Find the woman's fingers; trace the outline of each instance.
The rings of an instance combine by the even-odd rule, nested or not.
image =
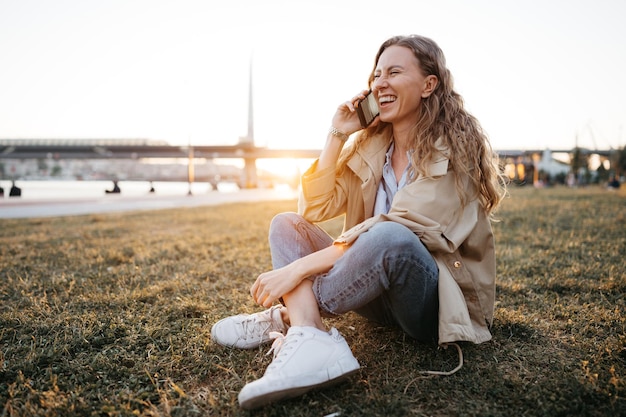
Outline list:
[[[266,274],[261,274],[255,281],[250,290],[250,293],[253,299],[256,303],[265,307],[271,307],[272,303],[278,299],[277,297],[271,295],[271,291],[267,288],[265,280]]]
[[[344,107],[349,108],[350,112],[354,112],[356,108],[356,104],[360,101],[366,98],[366,97],[370,90],[363,90],[358,94],[352,98],[352,99],[341,104],[339,107]]]
[[[255,301],[256,301],[257,297],[257,293],[259,284],[259,279],[257,278],[253,284],[250,289],[250,294]]]
[[[281,268],[265,272],[259,275],[250,289],[250,293],[255,302],[268,308],[281,297],[293,289],[299,281],[288,266]]]

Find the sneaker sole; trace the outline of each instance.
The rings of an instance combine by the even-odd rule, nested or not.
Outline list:
[[[256,396],[240,401],[240,406],[244,409],[250,410],[264,406],[274,402],[299,396],[309,391],[316,389],[333,385],[343,381],[359,371],[360,366],[334,378],[320,383],[305,386],[288,388],[283,390],[260,394]]]

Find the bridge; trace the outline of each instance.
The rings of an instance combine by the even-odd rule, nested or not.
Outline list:
[[[256,166],[256,159],[289,158],[313,159],[319,157],[322,149],[273,149],[256,146],[244,136],[237,145],[223,145],[181,146],[171,145],[166,142],[147,139],[0,139],[0,160],[50,159],[54,160],[107,159],[129,159],[138,160],[151,158],[174,159],[186,159],[191,167],[194,158],[211,159],[228,158],[242,159],[245,164],[239,184],[247,188],[256,188],[258,184]],[[528,167],[533,165],[543,157],[545,150],[498,150],[497,152],[503,164]],[[602,159],[610,159],[615,150],[592,150],[580,149],[558,149],[550,150],[552,154],[557,153],[569,154],[571,159],[576,151],[582,156],[597,155]]]
[[[220,158],[261,159],[268,158],[316,158],[320,155],[321,149],[275,149],[254,146],[253,144],[241,142],[235,145],[221,145],[181,146],[171,145],[164,141],[158,141],[147,139],[0,139],[0,159],[133,159],[156,158],[187,158],[191,157],[211,159]],[[546,149],[527,150],[496,150],[501,159],[509,158],[526,158],[542,154]],[[578,150],[584,155],[596,154],[608,158],[615,150],[592,150],[581,148]],[[574,153],[576,149],[549,149],[553,153]]]
[[[198,146],[175,146],[162,141],[157,141],[146,139],[0,139],[0,160],[50,159],[55,160],[80,159],[132,159],[137,160],[151,158],[180,159],[189,159],[190,163],[195,158],[213,159],[226,158],[232,158],[243,159],[245,163],[244,176],[240,182],[247,188],[255,188],[257,184],[256,159],[288,158],[305,159],[319,157],[321,149],[271,149],[244,142],[234,145]]]
[[[240,158],[244,159],[283,158],[317,158],[322,149],[273,149],[242,143],[235,145],[197,146],[180,146],[170,145],[166,142],[143,139],[0,139],[0,159],[133,159],[156,158],[188,158],[192,152],[194,158]]]

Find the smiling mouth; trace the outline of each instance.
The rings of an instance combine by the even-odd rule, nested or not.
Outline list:
[[[380,105],[385,105],[383,104],[391,103],[396,101],[397,97],[393,96],[386,95],[384,96],[379,97],[379,101]]]

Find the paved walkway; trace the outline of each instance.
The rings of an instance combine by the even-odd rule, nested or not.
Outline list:
[[[289,189],[252,189],[232,192],[222,192],[216,191],[195,195],[174,195],[164,196],[154,195],[138,196],[108,195],[101,198],[62,200],[29,200],[17,198],[6,198],[0,199],[0,219],[20,218],[52,217],[92,214],[99,213],[165,209],[214,205],[237,202],[250,202],[268,200],[288,200],[297,198],[297,192]]]

